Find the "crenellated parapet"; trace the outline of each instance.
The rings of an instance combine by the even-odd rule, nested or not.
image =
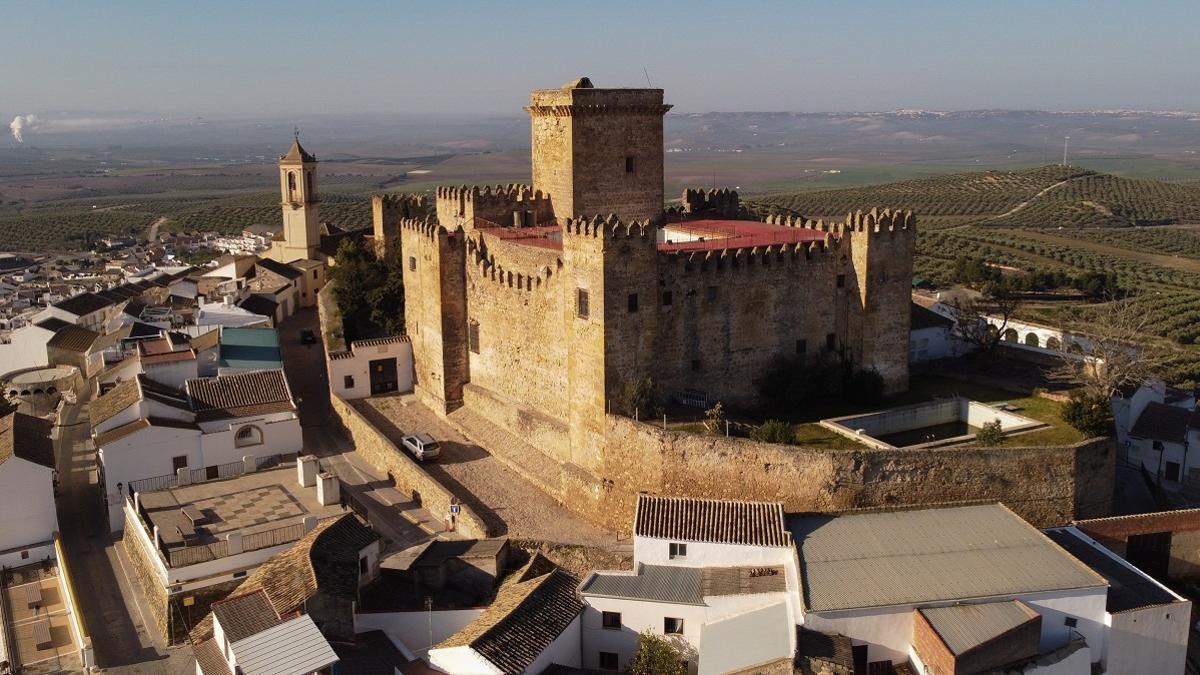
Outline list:
[[[612,213],[605,217],[595,216],[591,218],[568,218],[563,224],[564,244],[568,237],[587,238],[604,241],[615,241],[626,240],[641,241],[652,245],[656,244],[657,226],[649,220],[624,222]]]
[[[416,193],[406,194],[377,194],[372,196],[373,239],[376,253],[380,259],[389,259],[399,254],[397,242],[399,235],[399,221],[408,218],[421,218],[432,214],[432,210],[422,194]]]
[[[821,240],[736,248],[724,248],[679,252],[660,252],[659,258],[662,264],[669,266],[682,266],[683,271],[699,273],[756,268],[778,268],[790,265],[833,263],[842,244],[839,238],[831,233]]]
[[[427,216],[423,218],[407,218],[399,221],[399,227],[401,231],[406,231],[414,233],[421,237],[432,241],[440,239],[447,239],[453,237],[454,232],[439,223],[436,219],[431,216]]]
[[[831,232],[838,234],[849,232],[884,233],[915,233],[916,218],[912,211],[905,211],[873,208],[865,213],[860,210],[849,213],[844,221],[827,223],[821,219],[815,220],[807,219],[800,216],[779,214],[768,216],[763,220],[770,224]]]
[[[531,271],[515,262],[509,261],[491,251],[480,237],[474,236],[467,239],[466,247],[468,264],[474,267],[477,278],[494,282],[496,286],[524,292],[535,291],[548,291],[562,263],[561,259],[555,261],[554,265],[543,265],[539,269]]]
[[[552,221],[553,215],[549,195],[523,184],[511,184],[491,186],[439,186],[436,191],[436,209],[439,220],[446,225],[461,225],[467,228],[498,226],[531,226]]]
[[[721,218],[735,218],[744,216],[746,212],[741,206],[739,196],[736,191],[727,188],[706,190],[689,188],[683,191],[681,212],[686,215],[702,215]]]

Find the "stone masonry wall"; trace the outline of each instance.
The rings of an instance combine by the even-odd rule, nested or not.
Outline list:
[[[433,478],[347,402],[335,394],[331,394],[332,409],[352,441],[357,452],[378,470],[387,473],[401,492],[412,495],[419,495],[421,505],[435,515],[448,514],[453,494]],[[456,523],[456,529],[467,537],[484,538],[490,536],[487,525],[467,504],[460,504],[461,510]]]
[[[139,586],[147,601],[155,626],[160,636],[169,635],[167,593],[160,579],[149,564],[147,556],[157,555],[154,551],[147,551],[145,546],[139,541],[136,534],[126,529],[121,541],[121,545],[132,565],[134,580]],[[98,636],[103,634],[102,627],[94,627]]]
[[[978,448],[966,447],[913,450],[836,450],[810,449],[670,431],[617,416],[608,416],[604,469],[593,474],[576,470],[564,479],[563,498],[570,508],[613,530],[628,531],[638,491],[701,497],[782,501],[789,512],[819,512],[983,500],[999,500],[1034,525],[1044,527],[1067,524],[1077,517],[1107,513],[1111,507],[1116,455],[1110,439],[1095,439],[1071,446]]]

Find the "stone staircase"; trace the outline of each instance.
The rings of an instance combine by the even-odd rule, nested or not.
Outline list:
[[[557,500],[560,494],[562,466],[518,436],[502,428],[468,406],[463,406],[448,415],[446,420],[461,433],[517,473],[534,484]]]

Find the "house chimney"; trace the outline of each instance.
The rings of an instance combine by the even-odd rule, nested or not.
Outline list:
[[[339,481],[336,475],[328,472],[324,472],[318,475],[317,491],[317,495],[319,503],[324,506],[328,506],[336,504],[340,502],[340,488]]]
[[[318,457],[311,455],[304,455],[299,458],[297,463],[299,484],[303,487],[311,487],[315,485],[318,471]]]

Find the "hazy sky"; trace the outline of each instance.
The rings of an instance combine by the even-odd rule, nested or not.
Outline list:
[[[0,19],[0,111],[7,113],[77,110],[162,112],[170,115],[287,116],[311,113],[382,112],[519,114],[531,88],[556,86],[586,74],[599,86],[644,86],[643,67],[679,111],[1037,108],[1046,109],[1126,108],[1200,110],[1199,2],[922,1],[870,2],[530,2],[373,2],[345,0],[317,2],[114,0],[101,2],[5,2]]]

